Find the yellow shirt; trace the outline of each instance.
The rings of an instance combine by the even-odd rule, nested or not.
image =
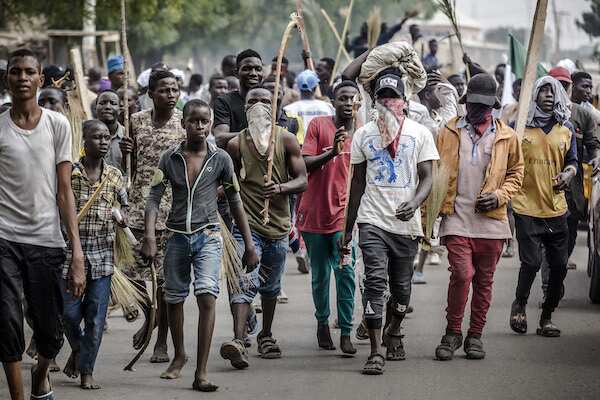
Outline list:
[[[568,208],[564,192],[553,190],[554,177],[563,171],[565,157],[571,146],[571,138],[572,132],[568,128],[557,123],[547,135],[541,128],[526,128],[522,142],[522,148],[525,165],[524,177],[521,189],[512,199],[512,207],[516,213],[539,218],[550,218],[564,215]]]

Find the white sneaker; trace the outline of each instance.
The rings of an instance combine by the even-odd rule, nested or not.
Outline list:
[[[278,297],[277,298],[277,302],[280,304],[287,304],[289,300],[288,296],[286,294],[282,289]]]
[[[428,265],[439,265],[441,264],[441,260],[439,254],[435,253],[431,253],[429,257]]]

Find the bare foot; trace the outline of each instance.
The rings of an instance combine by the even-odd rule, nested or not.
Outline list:
[[[165,379],[177,379],[180,377],[182,368],[183,368],[187,361],[187,357],[184,356],[183,358],[174,358],[167,370],[160,375],[160,378]]]
[[[85,390],[97,390],[102,388],[101,385],[97,384],[91,374],[82,374],[81,376],[81,380],[80,387]]]
[[[37,370],[38,369],[37,364],[34,364],[31,369],[31,374],[32,396],[42,396],[51,392],[52,390],[49,379],[49,377],[46,373],[46,376],[42,376]]]
[[[193,383],[193,390],[199,391],[202,392],[214,392],[218,390],[218,386],[213,383],[204,376],[200,376],[197,374]]]
[[[154,348],[154,352],[150,359],[151,364],[152,363],[166,363],[170,361],[166,346],[159,346]]]
[[[63,370],[63,373],[70,378],[75,379],[79,377],[79,354],[76,352],[71,352],[71,354]]]
[[[60,366],[57,364],[55,359],[51,359],[50,361],[49,370],[51,372],[60,372],[61,370]]]

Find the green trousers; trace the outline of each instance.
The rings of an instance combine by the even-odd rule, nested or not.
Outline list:
[[[334,271],[336,286],[338,321],[342,336],[349,336],[352,329],[352,321],[354,305],[355,281],[354,262],[349,265],[340,266],[340,257],[337,242],[343,233],[339,232],[328,234],[319,234],[302,232],[302,236],[305,242],[310,260],[311,270],[312,294],[316,311],[315,316],[319,324],[327,324],[330,313],[329,296],[331,271]]]

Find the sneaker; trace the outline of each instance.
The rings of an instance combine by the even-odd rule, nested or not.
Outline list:
[[[464,350],[467,359],[473,360],[477,360],[484,359],[486,354],[483,349],[483,345],[480,337],[476,337],[474,336],[468,335],[464,342]]]
[[[220,350],[220,354],[222,358],[230,361],[232,366],[237,369],[244,369],[249,366],[248,355],[247,349],[242,341],[235,338],[233,341],[223,343]]]
[[[253,306],[251,306],[250,309],[247,320],[247,334],[253,336],[257,334],[258,332],[259,326],[256,311],[255,311]]]
[[[309,261],[307,255],[307,254],[305,249],[301,249],[297,252],[296,256],[297,266],[298,271],[303,274],[308,274],[310,269]]]
[[[439,254],[434,252],[429,255],[428,265],[439,265],[441,264],[441,260]]]
[[[280,292],[280,293],[277,298],[277,302],[280,304],[287,304],[289,300],[288,296],[286,294],[282,289]]]
[[[445,361],[452,360],[454,353],[457,349],[461,347],[463,340],[462,334],[448,333],[442,337],[440,345],[438,345],[435,351],[436,359],[441,361]]]
[[[412,278],[412,283],[415,284],[425,284],[427,283],[424,277],[424,276],[423,272],[419,272],[415,271]]]
[[[513,258],[515,255],[515,251],[513,245],[507,245],[506,249],[505,250],[502,255],[503,258]]]

